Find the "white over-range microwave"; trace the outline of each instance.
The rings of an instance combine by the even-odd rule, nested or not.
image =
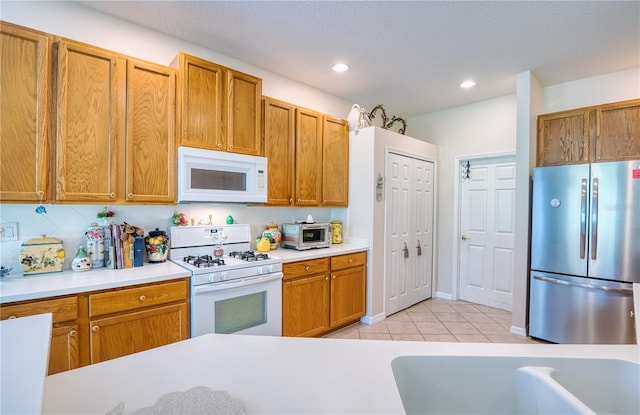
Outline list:
[[[178,202],[216,202],[239,203],[264,203],[267,199],[267,159],[263,157],[185,147],[178,147]]]

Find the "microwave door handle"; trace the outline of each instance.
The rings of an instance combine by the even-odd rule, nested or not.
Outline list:
[[[587,180],[582,178],[581,187],[581,202],[580,225],[580,259],[584,259],[586,252],[586,239],[587,207]]]
[[[598,230],[598,202],[599,190],[598,179],[594,178],[592,182],[592,189],[591,212],[591,259],[596,261],[597,257],[597,252]]]

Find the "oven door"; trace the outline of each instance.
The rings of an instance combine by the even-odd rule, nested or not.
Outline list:
[[[191,338],[208,333],[267,335],[280,336],[282,332],[282,273],[278,272],[260,276],[226,282],[196,286],[192,287],[191,310]]]

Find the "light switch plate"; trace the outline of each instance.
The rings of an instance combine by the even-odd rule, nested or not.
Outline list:
[[[14,241],[18,241],[18,222],[0,222],[0,242]]]

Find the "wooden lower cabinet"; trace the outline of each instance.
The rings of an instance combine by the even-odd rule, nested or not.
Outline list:
[[[358,321],[366,312],[366,252],[357,253],[283,264],[283,336],[300,337],[320,336],[351,323]]]
[[[91,320],[90,346],[91,350],[90,356],[92,364],[180,341],[188,338],[187,323],[188,307],[186,303],[162,307],[158,307],[148,310]]]
[[[293,280],[283,282],[283,336],[297,336],[308,337],[317,335],[326,332],[329,328],[329,300],[330,286],[328,274],[320,274],[315,276],[298,278]]]
[[[48,375],[49,375],[77,368],[80,367],[78,325],[76,324],[65,326],[52,328]]]
[[[51,312],[53,325],[52,330],[49,361],[49,375],[142,351],[189,338],[189,278],[170,281],[140,285],[105,291],[81,293],[76,295],[41,299],[5,304],[0,305],[0,319],[15,318]]]

